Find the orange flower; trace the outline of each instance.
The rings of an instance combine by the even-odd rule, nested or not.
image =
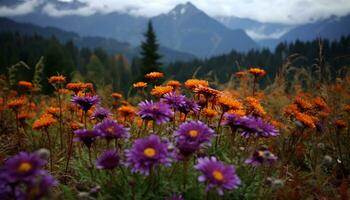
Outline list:
[[[194,79],[188,79],[185,83],[185,87],[189,88],[187,89],[192,89],[192,90],[199,86],[208,87],[209,85],[208,81],[204,80]]]
[[[64,83],[66,80],[66,78],[64,76],[60,75],[56,76],[51,76],[49,79],[49,83],[52,84]]]
[[[133,86],[133,87],[138,89],[142,88],[146,88],[147,87],[147,83],[145,82],[136,82],[138,83],[134,83]]]
[[[225,96],[220,96],[218,99],[218,104],[221,105],[222,108],[224,112],[228,111],[229,110],[237,110],[242,109],[242,104],[238,101],[232,98]]]
[[[84,88],[84,84],[80,82],[76,83],[68,83],[66,86],[66,88],[70,90],[75,92],[76,93]]]
[[[38,130],[38,129],[47,128],[51,126],[52,125],[57,122],[53,117],[53,116],[49,114],[45,114],[43,115],[33,123],[32,128]]]
[[[33,88],[33,84],[31,82],[25,81],[19,81],[18,84],[18,86],[22,87],[26,89],[32,89]]]
[[[46,112],[47,114],[56,115],[60,112],[60,108],[56,107],[48,107],[46,110]]]
[[[324,110],[328,110],[329,108],[327,104],[323,98],[321,97],[317,97],[313,99],[313,104],[314,102],[315,106],[323,110],[324,108]]]
[[[175,80],[172,80],[168,81],[166,85],[169,86],[173,87],[176,91],[180,86],[181,88],[181,83],[179,81]]]
[[[341,119],[339,119],[335,121],[335,125],[339,128],[346,128],[347,126],[347,122]]]
[[[266,74],[265,70],[258,68],[251,68],[247,71],[250,73],[254,75],[255,76],[264,76]]]
[[[296,115],[294,114],[299,112],[298,106],[296,104],[292,104],[287,106],[286,106],[284,110],[284,115],[289,116],[294,115]]]
[[[310,116],[306,114],[300,112],[296,112],[298,113],[295,113],[295,118],[300,122],[306,126],[310,128],[314,128],[316,127],[314,121],[314,119]]]
[[[61,94],[68,94],[71,92],[67,89],[62,88],[57,91]]]
[[[209,108],[204,108],[206,109],[203,109],[202,113],[205,117],[209,118],[213,118],[218,115],[218,112],[214,110]]]
[[[35,115],[36,114],[24,111],[21,111],[18,115],[18,119],[20,120],[24,120],[33,118]]]
[[[17,109],[18,109],[23,106],[27,103],[27,99],[25,97],[21,97],[10,101],[7,105],[8,108],[16,110]]]
[[[158,96],[158,97],[162,96],[167,93],[171,92],[173,89],[173,87],[169,86],[156,86],[152,89],[151,94],[154,96]]]
[[[94,87],[92,83],[84,83],[83,86],[83,88],[89,90],[90,91],[94,91]]]
[[[151,72],[147,74],[146,73],[145,78],[152,80],[154,80],[164,77],[164,74],[160,72]]]
[[[309,101],[305,100],[300,97],[296,97],[294,101],[294,102],[299,108],[304,110],[308,110],[313,108],[313,106]]]
[[[235,73],[236,77],[241,78],[245,77],[247,74],[247,72],[243,71],[239,71],[241,72],[237,72]]]
[[[206,97],[216,97],[222,94],[222,92],[218,90],[208,87],[205,87],[201,85],[200,85],[194,89],[194,92],[199,94],[203,94]]]
[[[124,117],[131,116],[133,116],[136,112],[136,111],[135,107],[131,106],[122,106],[117,109],[118,113]]]
[[[115,92],[116,93],[112,93],[111,96],[117,100],[122,98],[123,97],[122,94]]]
[[[236,110],[229,110],[228,113],[230,114],[234,114],[240,116],[246,116],[246,111],[243,109],[238,109]]]
[[[246,97],[245,100],[247,103],[249,107],[251,107],[252,110],[253,108],[253,112],[258,115],[261,116],[267,115],[266,114],[266,112],[257,99],[253,97]]]
[[[344,107],[344,111],[348,113],[349,115],[350,113],[350,104],[349,104]]]

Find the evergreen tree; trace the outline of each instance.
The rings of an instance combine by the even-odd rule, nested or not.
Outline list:
[[[161,55],[159,55],[158,51],[159,45],[157,42],[156,36],[151,21],[149,21],[148,25],[148,29],[146,33],[144,35],[146,40],[141,44],[141,60],[142,64],[140,69],[142,78],[140,78],[142,81],[144,74],[154,71],[161,71],[160,67],[161,65],[160,61]]]

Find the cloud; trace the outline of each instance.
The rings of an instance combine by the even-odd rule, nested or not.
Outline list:
[[[343,16],[350,13],[350,0],[259,0],[191,0],[192,3],[211,16],[233,16],[247,18],[263,22],[273,22],[291,24],[301,24],[317,20],[326,18],[332,15]],[[151,17],[159,14],[168,12],[179,3],[184,3],[188,0],[99,0],[55,0],[65,3],[77,1],[81,2],[84,6],[72,9],[60,8],[49,2],[45,3],[42,11],[50,15],[58,17],[66,15],[90,15],[96,13],[107,13],[115,11],[131,14],[137,16],[142,16]],[[7,7],[0,7],[0,12],[2,16],[26,14],[32,11],[40,0],[28,0],[16,7],[11,8]]]
[[[22,15],[30,13],[34,11],[36,7],[38,7],[42,2],[42,0],[27,0],[22,3],[14,6],[0,6],[0,16],[11,16]]]

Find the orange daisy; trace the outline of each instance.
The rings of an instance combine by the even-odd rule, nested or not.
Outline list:
[[[33,88],[33,84],[31,82],[25,81],[19,81],[18,84],[19,87],[22,87],[26,89],[32,89]]]
[[[52,84],[64,83],[66,80],[66,78],[64,76],[60,75],[56,76],[51,76],[49,79],[49,83]]]
[[[117,100],[122,98],[123,97],[122,94],[115,92],[116,93],[112,93],[111,96]]]
[[[158,96],[158,97],[162,96],[167,93],[171,92],[173,89],[173,87],[169,86],[156,86],[152,89],[151,94],[154,96]]]
[[[219,97],[217,102],[222,108],[224,112],[228,111],[229,110],[237,110],[242,109],[242,104],[238,101],[234,99],[223,95]]]
[[[164,74],[160,72],[151,72],[147,74],[146,73],[145,78],[152,80],[160,79],[160,78],[164,77]]]
[[[265,70],[258,68],[251,68],[247,71],[250,73],[254,75],[255,76],[262,76],[266,75],[266,74]]]
[[[146,88],[147,87],[147,83],[145,82],[136,82],[138,83],[134,83],[133,86],[134,88],[139,89]]]
[[[209,85],[208,81],[204,80],[194,79],[188,79],[185,83],[185,87],[193,90],[194,89],[199,86],[208,87]]]
[[[43,115],[33,123],[32,128],[37,130],[40,129],[47,128],[51,126],[52,125],[58,121],[51,115],[49,114],[45,114]]]

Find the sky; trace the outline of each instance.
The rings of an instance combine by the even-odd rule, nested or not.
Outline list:
[[[301,24],[326,18],[332,15],[341,16],[350,14],[350,0],[191,0],[191,3],[211,16],[233,16],[252,19],[262,22],[273,22],[287,24]],[[96,13],[107,13],[115,11],[126,13],[137,16],[142,16],[151,17],[163,13],[167,13],[178,4],[187,2],[189,0],[20,0],[21,3],[10,6],[4,3],[12,0],[0,0],[0,16],[7,16],[22,15],[30,13],[41,7],[41,11],[53,16],[58,17],[66,15],[90,15]],[[74,9],[60,8],[51,2],[56,1],[75,3],[81,2],[83,6]]]

